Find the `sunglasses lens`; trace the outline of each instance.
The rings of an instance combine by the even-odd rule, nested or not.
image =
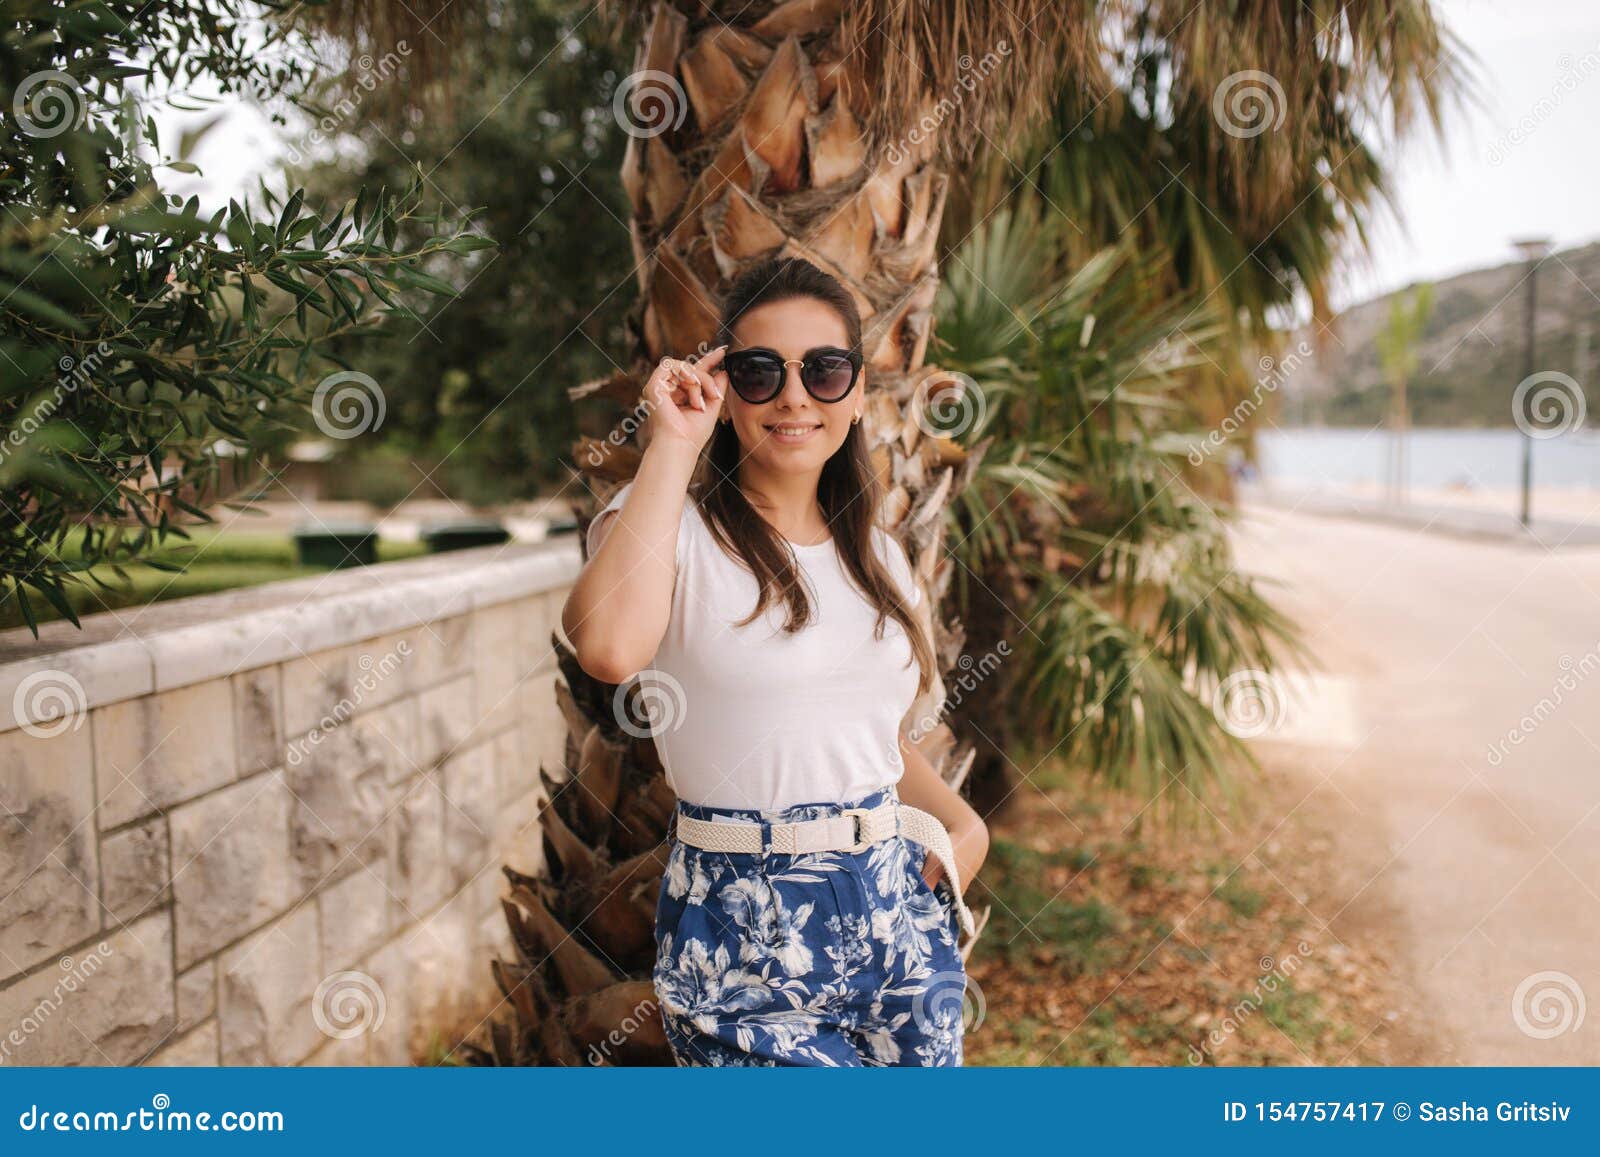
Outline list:
[[[814,396],[823,401],[832,401],[840,399],[848,393],[854,383],[855,369],[850,359],[842,355],[822,354],[808,360],[803,370],[805,384]]]
[[[730,384],[739,395],[747,400],[755,399],[764,400],[781,390],[785,369],[781,360],[769,356],[759,355],[728,355],[724,361]]]

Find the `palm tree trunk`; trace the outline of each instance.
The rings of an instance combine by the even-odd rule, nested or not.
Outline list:
[[[632,230],[640,293],[633,369],[571,390],[574,400],[607,401],[618,414],[635,408],[650,367],[663,355],[693,355],[714,341],[720,293],[747,264],[776,254],[802,256],[841,279],[861,309],[873,395],[863,423],[887,497],[886,517],[906,548],[925,598],[941,669],[948,670],[963,647],[962,630],[939,620],[939,597],[951,578],[943,544],[946,507],[972,476],[980,456],[939,435],[925,411],[936,389],[961,388],[925,364],[938,279],[936,245],[949,179],[939,148],[937,124],[919,140],[875,141],[863,102],[867,84],[838,47],[844,12],[831,0],[789,0],[753,19],[697,24],[669,3],[656,3],[630,75],[618,93],[617,112],[631,138],[622,173],[633,211]],[[517,1016],[514,1026],[497,1026],[493,1051],[497,1063],[670,1063],[649,991],[654,907],[665,859],[664,836],[672,802],[651,742],[624,734],[613,715],[613,689],[586,675],[557,636],[571,779],[556,785],[544,819],[552,881],[534,881],[506,869],[514,890],[505,905],[519,955],[515,962],[496,962],[495,974]],[[573,454],[595,489],[632,477],[641,450],[616,438],[585,438]],[[948,782],[959,788],[975,755],[941,724],[921,747]],[[939,679],[918,706],[919,719],[936,712],[946,696]],[[577,512],[583,529],[599,503]],[[602,1047],[627,1022],[622,1044]]]

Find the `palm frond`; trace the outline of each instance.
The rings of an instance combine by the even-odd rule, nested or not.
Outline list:
[[[1250,579],[1234,571],[1224,522],[1184,479],[1192,433],[1186,396],[1197,376],[1210,371],[1227,329],[1213,304],[1175,293],[1163,283],[1161,262],[1137,255],[1131,241],[1097,251],[1060,279],[1059,268],[1073,247],[1057,224],[1025,207],[993,213],[952,256],[939,308],[940,363],[978,379],[986,402],[983,433],[993,440],[974,480],[952,505],[959,608],[1000,629],[1016,648],[1016,679],[1004,699],[1014,726],[1006,738],[1040,757],[1054,750],[1118,787],[1145,794],[1162,814],[1185,816],[1227,800],[1233,769],[1254,762],[1213,710],[1211,700],[1222,681],[1239,669],[1268,671],[1304,657],[1292,624],[1263,599]]]

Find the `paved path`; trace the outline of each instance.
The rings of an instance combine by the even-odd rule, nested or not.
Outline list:
[[[1273,599],[1299,621],[1323,668],[1305,686],[1289,681],[1283,728],[1258,742],[1269,765],[1306,778],[1306,808],[1333,799],[1354,825],[1330,869],[1353,879],[1350,900],[1316,915],[1343,938],[1379,912],[1402,948],[1409,1017],[1422,1018],[1444,1064],[1600,1064],[1600,548],[1580,545],[1553,551],[1526,543],[1478,541],[1258,505],[1248,506],[1235,534],[1241,570],[1289,583]]]
[[[1345,516],[1436,533],[1492,540],[1512,540],[1534,548],[1552,549],[1600,545],[1600,523],[1594,516],[1600,509],[1600,501],[1587,498],[1588,491],[1562,495],[1562,506],[1585,506],[1588,519],[1540,513],[1551,501],[1540,495],[1533,503],[1528,527],[1522,526],[1511,501],[1502,510],[1419,501],[1396,506],[1376,498],[1335,491],[1300,490],[1282,485],[1271,487],[1256,484],[1243,488],[1249,503],[1329,516]]]

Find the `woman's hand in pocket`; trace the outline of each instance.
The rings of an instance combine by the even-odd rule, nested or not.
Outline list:
[[[949,829],[963,894],[970,885],[986,859],[989,845],[989,833],[986,825],[975,811],[971,813],[967,822]],[[926,857],[922,869],[923,878],[932,888],[945,874],[942,861],[930,852]]]

